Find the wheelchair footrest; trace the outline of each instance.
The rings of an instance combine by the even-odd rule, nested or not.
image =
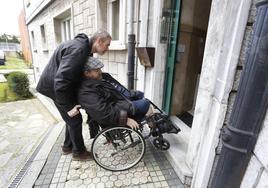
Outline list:
[[[167,133],[170,133],[168,134],[172,133],[176,134],[182,130],[170,121],[167,125],[168,125],[168,128]]]

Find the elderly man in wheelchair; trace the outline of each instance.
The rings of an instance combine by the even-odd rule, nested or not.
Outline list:
[[[167,150],[170,146],[169,142],[163,138],[163,133],[174,133],[176,134],[181,130],[172,123],[167,115],[149,100],[145,98],[142,92],[138,91],[129,91],[116,80],[109,73],[103,73],[100,69],[104,66],[102,62],[93,57],[90,56],[84,67],[84,76],[78,90],[78,101],[81,106],[90,116],[92,121],[97,122],[90,125],[90,130],[96,129],[98,130],[97,126],[99,126],[103,129],[96,135],[91,135],[91,137],[95,137],[91,147],[91,150],[94,160],[102,167],[109,170],[116,171],[125,170],[130,168],[137,164],[143,157],[145,150],[145,144],[144,140],[152,136],[156,138],[153,141],[154,146],[158,149]],[[150,132],[144,136],[143,130],[147,124]]]

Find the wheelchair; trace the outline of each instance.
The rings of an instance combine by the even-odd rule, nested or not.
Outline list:
[[[139,128],[136,130],[126,127],[110,127],[102,129],[96,136],[93,141],[91,148],[91,152],[94,160],[99,166],[107,170],[114,171],[122,171],[127,170],[133,167],[141,161],[145,153],[146,149],[146,145],[145,140],[152,136],[154,137],[153,144],[157,149],[162,150],[168,150],[171,144],[162,135],[166,133],[170,134],[171,133],[176,134],[181,131],[177,126],[173,124],[167,115],[152,102],[149,99],[149,101],[153,106],[155,108],[156,112],[139,122]],[[148,125],[149,129],[144,134],[145,125]]]

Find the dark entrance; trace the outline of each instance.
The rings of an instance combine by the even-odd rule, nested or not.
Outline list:
[[[176,115],[187,124],[191,127],[192,115],[194,111],[195,102],[201,70],[208,23],[211,4],[211,0],[183,0],[181,1],[176,1],[175,5],[172,10],[176,12],[180,9],[180,15],[173,14],[173,20],[178,20],[178,24],[172,22],[169,44],[168,45],[167,62],[165,86],[163,105],[164,110],[172,115]],[[177,36],[173,36],[176,30],[177,26]]]

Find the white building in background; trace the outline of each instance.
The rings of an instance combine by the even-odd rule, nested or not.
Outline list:
[[[220,131],[223,126],[228,124],[236,94],[241,73],[243,69],[246,57],[246,51],[250,45],[252,28],[256,15],[255,3],[260,0],[250,0],[238,1],[228,0],[224,1],[216,0],[136,0],[134,4],[134,23],[128,23],[127,10],[129,5],[127,0],[30,0],[25,2],[26,22],[29,32],[35,74],[38,79],[54,50],[60,42],[71,39],[77,34],[82,32],[90,36],[99,28],[105,28],[112,34],[113,40],[108,53],[100,57],[105,64],[104,69],[125,85],[127,84],[127,44],[128,24],[133,24],[136,37],[136,46],[147,50],[152,49],[151,66],[144,66],[140,62],[144,63],[136,54],[135,65],[135,88],[145,92],[146,97],[172,115],[172,120],[181,127],[182,132],[177,135],[168,137],[172,145],[167,154],[168,158],[172,164],[181,180],[186,186],[199,187],[208,187],[210,178],[213,174],[213,165],[217,158],[216,153],[220,145]],[[245,187],[253,187],[253,185],[268,185],[267,179],[268,171],[267,148],[268,125],[267,114],[255,149],[241,185]]]

